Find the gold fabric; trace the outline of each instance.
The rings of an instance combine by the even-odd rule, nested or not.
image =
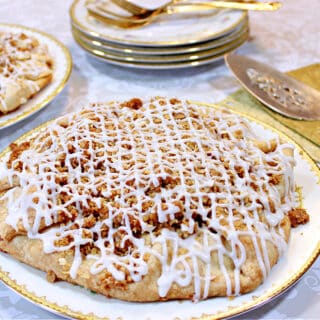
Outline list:
[[[268,124],[285,133],[304,148],[315,161],[320,161],[320,121],[307,121],[290,119],[275,112],[266,107],[244,89],[240,89],[218,104],[234,110],[251,116]],[[314,64],[288,72],[289,75],[301,81],[318,90],[320,90],[320,64]],[[319,102],[319,109],[320,107],[320,100]]]

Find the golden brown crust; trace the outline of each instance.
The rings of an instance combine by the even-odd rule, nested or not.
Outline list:
[[[52,81],[52,75],[48,75],[48,76],[42,78],[34,81],[34,83],[35,87],[32,88],[24,85],[23,82],[19,85],[12,87],[10,91],[8,91],[6,96],[4,99],[5,108],[0,105],[0,114],[3,113],[8,113],[18,108],[19,107],[28,100],[32,98],[35,94],[39,92],[45,87]]]
[[[182,287],[174,283],[165,298],[159,296],[157,281],[160,276],[160,261],[153,256],[149,256],[147,260],[150,272],[139,282],[126,281],[116,281],[111,275],[104,271],[94,275],[90,273],[90,267],[92,266],[93,260],[86,259],[80,266],[76,279],[72,279],[68,273],[72,263],[74,254],[72,250],[65,252],[58,252],[50,254],[44,254],[41,241],[37,240],[31,240],[24,236],[17,236],[11,241],[0,241],[0,248],[14,257],[23,262],[47,273],[50,281],[64,280],[79,285],[110,298],[115,298],[123,300],[141,302],[162,301],[176,299],[193,299],[194,295],[194,287],[192,283],[188,286]],[[254,247],[252,240],[247,237],[243,237],[242,242],[246,247],[248,254],[246,261],[241,268],[240,278],[241,286],[240,294],[242,294],[252,291],[262,283],[263,279],[262,272],[258,265]],[[216,253],[212,253],[212,260],[217,262],[211,266],[212,273],[216,275],[210,282],[208,297],[226,296],[226,287],[224,281],[224,276],[217,263],[218,258]],[[268,255],[271,267],[277,263],[279,256],[277,248],[268,241]],[[233,274],[234,267],[231,261],[226,258],[225,265],[231,277],[232,288],[232,292],[235,292],[235,282]],[[288,241],[290,232],[290,225],[289,220],[286,216],[283,221],[283,228],[285,232],[286,241]],[[204,274],[205,266],[203,262],[199,260],[199,265],[200,273]]]

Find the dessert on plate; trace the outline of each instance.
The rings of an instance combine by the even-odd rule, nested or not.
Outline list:
[[[63,280],[80,285],[109,297],[130,301],[160,301],[174,299],[189,299],[198,300],[216,296],[233,296],[252,291],[263,282],[286,249],[291,228],[289,215],[295,216],[295,198],[293,174],[293,147],[277,137],[267,140],[257,136],[246,120],[223,109],[220,110],[173,98],[156,97],[143,100],[137,98],[124,102],[96,103],[78,112],[61,117],[33,133],[29,138],[12,145],[0,164],[0,249],[19,260],[46,272],[49,281]],[[298,222],[305,220],[300,208]]]
[[[5,114],[16,109],[26,102],[51,82],[52,78],[53,64],[52,59],[49,53],[46,45],[41,43],[34,37],[21,32],[17,33],[0,31],[0,113]]]

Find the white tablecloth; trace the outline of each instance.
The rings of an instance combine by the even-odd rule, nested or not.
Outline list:
[[[71,0],[0,0],[0,22],[15,23],[39,29],[51,34],[67,45],[73,55],[74,65],[71,77],[65,89],[47,108],[19,124],[0,131],[0,151],[25,132],[48,120],[68,111],[76,109],[90,101],[101,101],[124,97],[158,95],[185,97],[200,101],[217,102],[240,87],[223,62],[189,69],[170,71],[152,71],[128,69],[97,62],[81,50],[74,41],[71,34],[68,12]],[[283,7],[277,12],[250,13],[251,35],[249,42],[242,47],[239,52],[270,64],[283,71],[297,68],[310,64],[320,62],[320,0],[283,0]],[[258,309],[236,318],[239,319],[320,319],[320,259],[314,265],[295,286],[275,300]],[[0,283],[0,319],[53,319],[59,317],[41,309],[17,295]]]

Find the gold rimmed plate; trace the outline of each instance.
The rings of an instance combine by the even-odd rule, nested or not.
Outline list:
[[[248,19],[245,19],[239,26],[226,35],[213,40],[189,45],[178,46],[172,47],[152,47],[134,46],[117,44],[110,42],[106,41],[102,41],[80,30],[76,25],[72,24],[72,32],[77,35],[90,45],[98,48],[103,51],[107,51],[114,54],[125,54],[133,56],[164,56],[188,54],[192,55],[197,52],[213,49],[229,43],[231,41],[237,39],[244,30],[249,28],[249,24]]]
[[[235,38],[231,38],[228,42],[220,46],[207,50],[201,50],[201,51],[183,54],[169,55],[136,55],[125,53],[114,53],[113,51],[109,51],[107,48],[95,45],[81,34],[74,29],[72,31],[74,37],[78,44],[85,49],[90,52],[99,51],[103,52],[102,56],[105,58],[122,62],[129,62],[141,64],[159,64],[160,66],[164,63],[176,63],[189,62],[201,60],[215,56],[227,52],[241,44],[247,39],[249,30],[246,25],[239,33]]]
[[[17,33],[22,32],[36,38],[42,43],[47,45],[49,52],[53,59],[53,78],[50,84],[43,89],[17,109],[7,114],[0,115],[0,129],[7,127],[25,119],[34,114],[46,106],[64,87],[70,75],[72,67],[72,60],[68,49],[59,41],[50,35],[32,28],[19,25],[7,24],[0,24],[0,31]]]
[[[89,45],[80,39],[76,37],[75,39],[80,46],[91,55],[95,58],[107,63],[119,66],[140,69],[160,70],[179,69],[186,68],[195,67],[215,62],[223,59],[224,54],[232,51],[238,48],[246,42],[248,38],[249,33],[247,32],[237,40],[233,41],[221,51],[217,53],[204,57],[200,57],[196,54],[191,55],[187,55],[184,59],[176,61],[172,61],[163,59],[161,62],[151,62],[153,61],[146,62],[138,61],[132,56],[123,57],[106,52],[95,48]]]
[[[83,288],[65,282],[51,283],[46,281],[45,273],[34,269],[18,262],[4,253],[0,253],[0,279],[8,286],[23,296],[41,307],[62,315],[82,319],[97,319],[101,318],[130,320],[137,319],[151,319],[155,320],[166,319],[217,319],[241,314],[251,309],[256,308],[276,297],[282,293],[301,278],[319,255],[320,249],[320,216],[318,212],[320,205],[320,171],[303,149],[288,137],[265,124],[243,116],[249,120],[256,134],[261,137],[268,139],[279,135],[283,140],[295,145],[295,151],[296,165],[294,174],[296,183],[301,189],[303,204],[310,216],[310,222],[292,230],[290,241],[287,250],[262,285],[252,292],[232,299],[226,298],[214,298],[196,303],[189,301],[175,301],[151,303],[133,303],[110,299],[98,294],[94,294]],[[26,140],[43,129],[44,125],[19,138],[17,142],[21,142]],[[8,148],[0,154],[0,158],[4,159],[8,154]]]
[[[192,44],[215,39],[229,33],[239,25],[247,18],[247,12],[236,10],[211,10],[207,12],[191,14],[178,14],[170,16],[164,15],[155,20],[152,24],[140,28],[130,29],[123,29],[101,23],[88,15],[85,5],[85,0],[75,0],[70,9],[70,13],[71,21],[78,29],[94,38],[115,43],[136,46],[147,46],[151,47],[172,46]]]

